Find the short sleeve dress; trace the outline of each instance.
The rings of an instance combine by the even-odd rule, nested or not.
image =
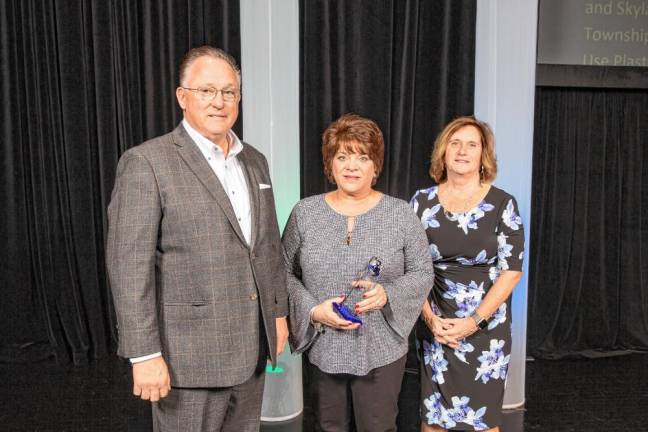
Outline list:
[[[410,202],[426,230],[435,271],[435,282],[429,298],[435,313],[447,318],[468,317],[474,312],[502,271],[506,270],[521,271],[524,251],[524,232],[516,201],[511,195],[492,185],[484,198],[476,207],[465,213],[452,213],[444,210],[438,198],[438,185],[417,192]],[[457,350],[436,342],[426,325],[420,320],[416,327],[417,346],[421,372],[421,420],[431,425],[437,425],[449,430],[484,430],[501,425],[501,410],[511,347],[510,297],[490,318],[488,327],[462,340]]]

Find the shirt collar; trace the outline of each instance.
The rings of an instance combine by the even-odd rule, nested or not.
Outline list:
[[[215,150],[221,153],[223,152],[221,148],[198,132],[183,118],[182,125],[195,143],[198,145],[202,152],[208,154]],[[237,156],[244,148],[242,143],[236,134],[231,129],[227,132],[230,139],[230,146],[228,154],[228,158]]]

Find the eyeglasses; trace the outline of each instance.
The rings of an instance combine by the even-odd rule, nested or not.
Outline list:
[[[193,88],[181,87],[181,88],[195,92],[196,92],[199,97],[202,101],[210,101],[214,99],[217,95],[220,92],[224,101],[227,102],[235,102],[240,95],[240,91],[235,89],[218,89],[211,87],[205,87]]]

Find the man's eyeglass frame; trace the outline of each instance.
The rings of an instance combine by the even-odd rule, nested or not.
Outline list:
[[[209,101],[214,100],[220,92],[222,97],[225,102],[234,102],[241,96],[241,92],[242,91],[228,88],[222,89],[217,89],[212,87],[204,88],[191,88],[180,86],[182,89],[193,91],[197,93],[200,98],[204,101]]]

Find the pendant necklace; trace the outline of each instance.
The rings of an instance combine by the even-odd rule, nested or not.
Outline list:
[[[455,212],[449,212],[444,206],[443,208],[445,216],[450,219],[456,219],[457,215],[461,215],[465,216],[472,208],[471,204],[477,195],[481,192],[482,188],[480,184],[476,191],[469,195],[467,199],[463,203],[461,210],[463,211]],[[446,187],[446,191],[450,196],[450,190],[449,192]]]
[[[355,218],[354,216],[351,216],[347,217],[347,224],[346,243],[348,247],[351,244],[354,225],[355,223]]]
[[[346,216],[346,220],[347,224],[345,238],[345,243],[348,247],[351,243],[353,238],[353,232],[356,219],[357,215],[351,216]],[[361,206],[367,204],[365,203],[373,197],[370,193],[368,196],[362,199],[357,201],[356,204]]]

